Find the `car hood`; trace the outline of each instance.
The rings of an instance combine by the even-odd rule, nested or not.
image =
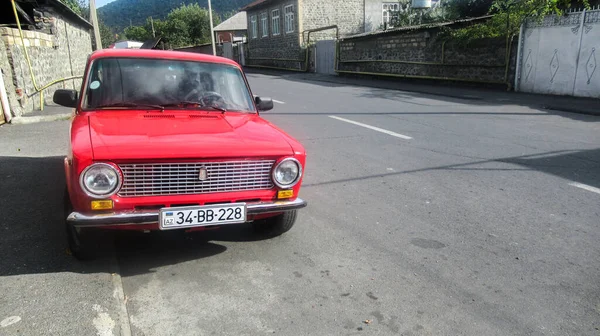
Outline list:
[[[190,111],[163,112],[97,111],[88,114],[94,160],[178,159],[237,157],[260,157],[289,155],[293,154],[292,148],[280,130],[255,114],[229,112],[222,114],[218,112]]]

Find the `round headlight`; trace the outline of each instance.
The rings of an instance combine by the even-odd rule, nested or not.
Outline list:
[[[274,183],[278,186],[282,188],[289,188],[294,186],[300,179],[302,172],[301,165],[297,160],[292,158],[288,158],[281,161],[276,167],[273,172],[273,177]]]
[[[120,175],[116,168],[111,165],[103,163],[97,163],[87,167],[81,175],[80,182],[83,189],[89,196],[96,197],[105,197],[113,195],[117,191],[120,186]]]

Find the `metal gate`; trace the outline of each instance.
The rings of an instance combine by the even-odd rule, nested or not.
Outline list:
[[[315,49],[315,72],[323,74],[335,74],[335,49],[336,47],[335,40],[322,40],[316,42]]]
[[[519,52],[519,61],[515,86],[516,90],[536,93],[600,98],[600,34],[600,8],[591,11],[572,12],[560,17],[553,16],[547,17],[541,22],[529,21],[522,26],[521,37]]]
[[[234,60],[233,59],[233,44],[230,42],[224,42],[222,46],[223,53],[223,57]]]

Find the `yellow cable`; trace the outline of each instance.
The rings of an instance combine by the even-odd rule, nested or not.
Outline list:
[[[34,87],[37,93],[39,91],[35,78],[31,64],[29,56],[27,49],[25,45],[25,41],[23,35],[23,33],[17,11],[16,9],[15,0],[11,0],[12,7],[16,22],[20,35],[21,41],[24,51],[29,69]]]

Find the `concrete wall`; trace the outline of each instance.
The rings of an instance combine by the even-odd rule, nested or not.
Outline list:
[[[390,74],[417,78],[426,77],[433,77],[464,81],[505,82],[505,56],[507,51],[505,38],[479,40],[467,46],[463,46],[453,41],[445,41],[437,36],[437,32],[430,30],[404,31],[378,34],[355,38],[345,39],[340,42],[340,59],[339,70],[345,71]],[[511,46],[511,61],[509,69],[509,82],[513,77],[516,53],[516,39]]]
[[[600,10],[592,10],[585,13],[571,13],[567,16],[559,17],[549,16],[541,22],[530,21],[524,27],[522,39],[519,78],[517,85],[519,91],[547,94],[600,98]]]
[[[6,88],[11,101],[11,111],[13,115],[18,116],[40,109],[39,95],[34,87],[26,59],[24,48],[27,48],[36,82],[38,88],[62,78],[83,75],[87,57],[92,53],[91,36],[87,28],[73,23],[46,9],[45,14],[49,19],[50,30],[51,34],[24,30],[24,39],[22,43],[18,30],[6,27],[0,28],[3,42],[2,48],[4,52],[0,54],[0,60],[5,70],[4,63],[8,64],[5,74],[5,81],[12,82],[13,88],[6,84]],[[81,80],[70,80],[50,87],[44,91],[45,104],[52,103],[52,95],[57,88],[81,89]],[[6,72],[10,72],[10,77],[6,75]],[[6,55],[6,59],[2,60],[4,54]]]
[[[305,53],[300,44],[299,23],[299,9],[297,0],[287,0],[278,2],[270,6],[253,9],[247,11],[248,25],[248,52],[246,60],[247,65],[269,66],[296,69],[302,69],[304,66]],[[289,5],[294,5],[295,11],[295,31],[292,33],[286,33],[284,27],[285,16],[284,11],[284,7]],[[280,35],[274,35],[271,26],[271,14],[273,9],[279,9],[280,13]],[[260,13],[268,12],[269,31],[267,37],[262,37]],[[258,37],[253,39],[252,34],[251,19],[255,14],[257,18],[258,28]]]

